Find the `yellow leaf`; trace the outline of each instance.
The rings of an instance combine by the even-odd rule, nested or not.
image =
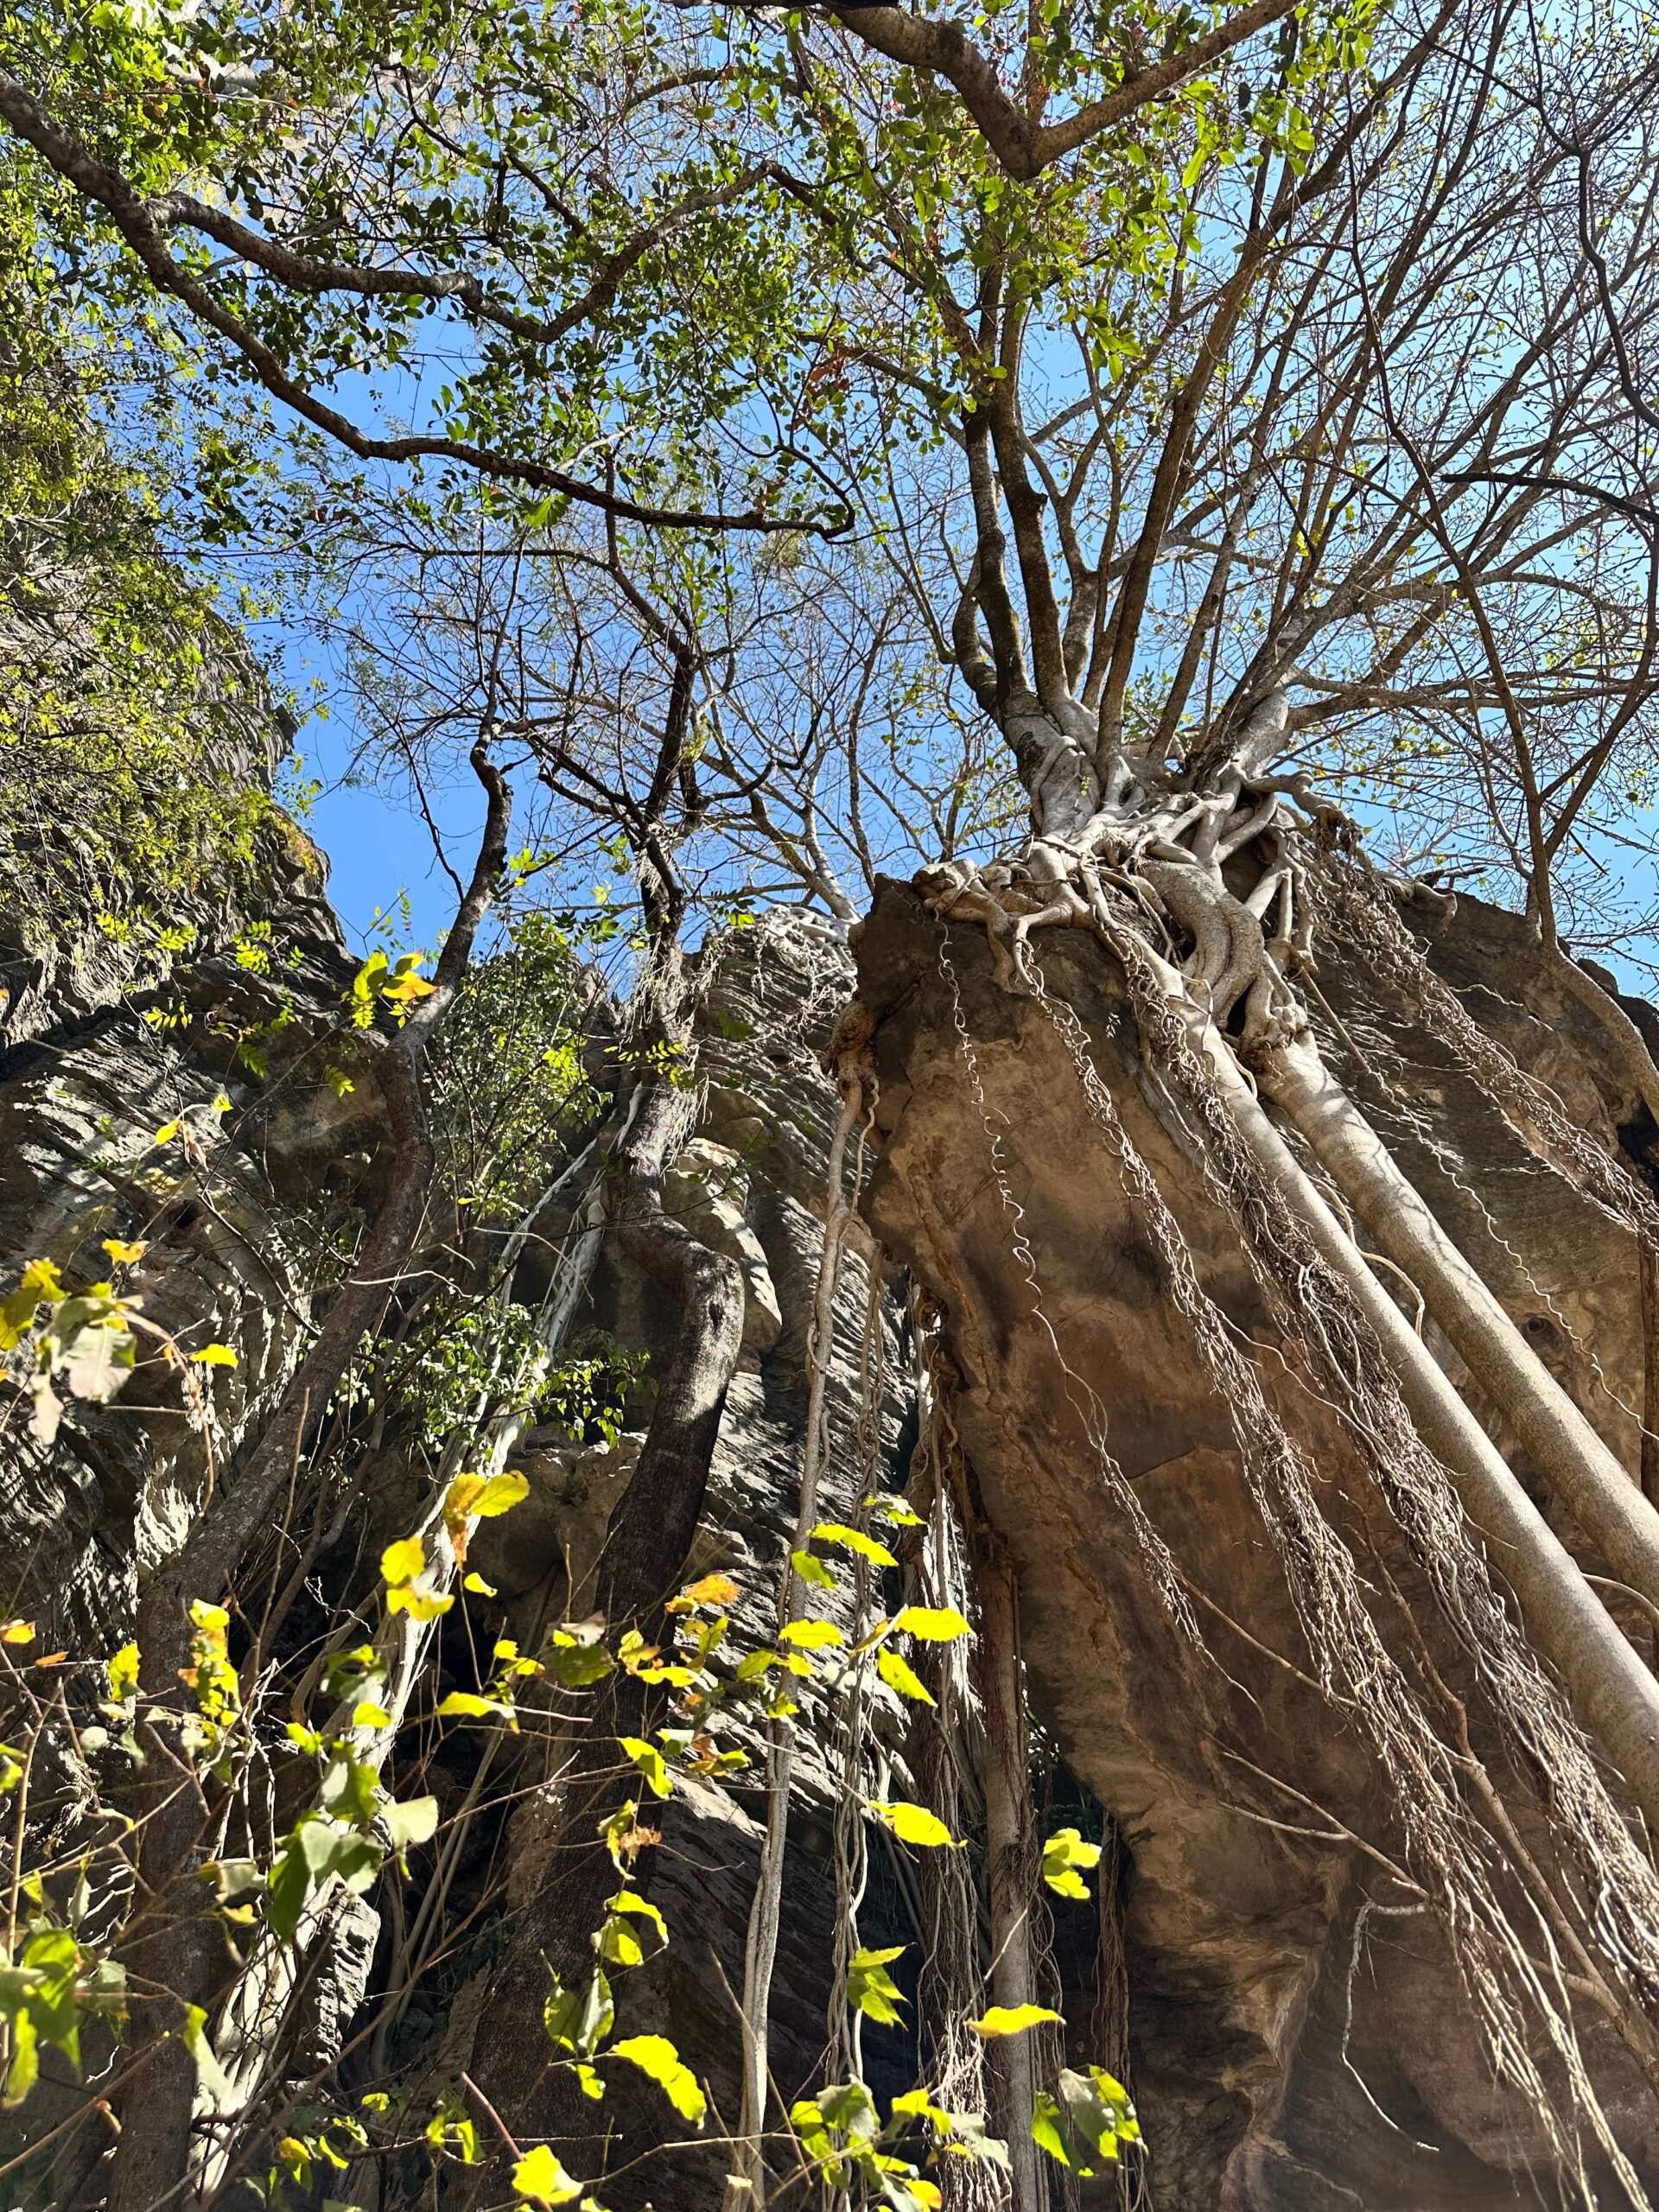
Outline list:
[[[429,1622],[446,1613],[454,1603],[452,1596],[419,1591],[406,1583],[389,1588],[386,1601],[388,1613],[395,1615],[404,1611],[416,1622]]]
[[[134,1265],[142,1259],[148,1248],[148,1241],[141,1240],[129,1242],[112,1238],[102,1240],[102,1248],[115,1266]]]
[[[842,1644],[844,1641],[841,1630],[832,1623],[818,1619],[805,1619],[788,1623],[780,1632],[779,1640],[802,1649],[817,1649]]]
[[[969,1632],[969,1624],[959,1611],[952,1607],[935,1608],[906,1605],[894,1618],[893,1627],[924,1641],[949,1642]]]
[[[496,1587],[489,1584],[476,1572],[468,1572],[464,1579],[463,1586],[467,1592],[492,1599],[498,1594]]]
[[[706,2113],[706,2098],[690,2068],[683,2063],[677,2048],[669,2038],[657,2035],[640,2035],[620,2040],[602,2056],[620,2058],[638,2068],[663,2088],[677,2113],[684,2120],[701,2128]]]
[[[880,1679],[891,1688],[912,1700],[933,1705],[936,1700],[906,1661],[895,1652],[885,1649],[878,1653],[876,1664]]]
[[[527,1495],[529,1488],[527,1478],[518,1471],[508,1471],[489,1478],[471,1510],[477,1517],[497,1517],[507,1512]]]
[[[122,1647],[108,1662],[107,1678],[111,1698],[118,1701],[123,1701],[136,1692],[138,1681],[140,1656],[137,1643],[129,1643]]]
[[[457,1691],[448,1694],[435,1709],[438,1717],[463,1717],[472,1719],[505,1718],[512,1721],[515,1717],[514,1709],[510,1704],[487,1699],[477,1694]]]
[[[363,1700],[354,1707],[352,1717],[353,1726],[383,1728],[391,1725],[392,1717],[385,1708],[372,1700]]]
[[[629,1736],[618,1738],[620,1747],[638,1769],[654,1795],[659,1798],[666,1798],[671,1793],[671,1785],[662,1751],[647,1740]]]
[[[810,1532],[814,1539],[833,1543],[854,1552],[875,1564],[884,1567],[896,1566],[898,1562],[894,1555],[878,1541],[857,1529],[835,1522],[818,1522]]]
[[[423,1569],[425,1563],[423,1542],[419,1534],[398,1541],[385,1548],[382,1554],[381,1573],[385,1581],[394,1587],[411,1582]]]
[[[17,1645],[33,1641],[36,1632],[35,1624],[18,1618],[9,1620],[0,1627],[0,1643]]]
[[[192,1363],[234,1369],[238,1366],[238,1357],[233,1349],[214,1342],[191,1354]]]
[[[994,2005],[980,2018],[969,2021],[967,2024],[983,2039],[1021,2033],[1045,2022],[1064,2023],[1062,2015],[1052,2009],[1029,2003],[1012,2007]]]
[[[921,1847],[963,1847],[938,1818],[925,1808],[906,1801],[869,1801],[868,1810],[885,1823],[900,1840]]]
[[[581,2196],[584,2185],[572,2178],[546,2145],[537,2145],[513,2165],[512,2178],[514,2195],[531,2202],[546,2207],[560,2206]]]

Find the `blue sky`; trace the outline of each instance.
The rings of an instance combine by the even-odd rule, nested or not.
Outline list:
[[[446,924],[454,905],[453,887],[436,861],[429,828],[401,793],[351,779],[352,733],[340,723],[312,721],[304,727],[297,743],[303,776],[321,785],[306,815],[306,828],[330,860],[330,895],[354,946],[363,947],[379,913],[391,913],[406,896],[410,912],[407,930],[398,915],[399,937],[429,950]],[[481,809],[464,790],[437,793],[435,817],[458,858],[481,821]]]

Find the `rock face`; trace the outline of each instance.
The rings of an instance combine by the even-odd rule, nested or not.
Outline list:
[[[337,1098],[302,1047],[334,1020],[354,968],[323,893],[325,868],[302,836],[275,821],[257,969],[237,959],[238,917],[226,916],[165,983],[138,986],[126,963],[79,953],[59,970],[37,965],[0,1036],[0,1272],[10,1287],[30,1259],[50,1258],[72,1282],[108,1274],[102,1239],[144,1240],[149,1247],[125,1284],[187,1352],[218,1341],[237,1352],[237,1369],[215,1370],[206,1425],[188,1420],[173,1378],[142,1369],[111,1406],[72,1403],[49,1453],[32,1442],[16,1405],[10,1408],[0,1478],[0,1573],[13,1608],[41,1615],[73,1649],[106,1649],[127,1635],[139,1578],[178,1541],[215,1459],[222,1465],[287,1380],[310,1318],[308,1243],[330,1207],[343,1212],[371,1188],[380,1124],[372,1084]],[[256,1081],[248,1058],[270,1036],[265,1077]],[[65,943],[74,943],[74,916],[65,915]]]
[[[1207,1386],[1084,1103],[1076,1069],[1039,1005],[997,989],[982,933],[937,922],[908,888],[886,884],[855,939],[861,1001],[873,1018],[880,1155],[866,1213],[882,1243],[939,1302],[960,1387],[955,1412],[974,1483],[1015,1560],[1034,1708],[1068,1764],[1124,1830],[1135,1864],[1128,1922],[1134,2075],[1160,2212],[1478,2212],[1532,2202],[1544,2149],[1528,2113],[1494,2088],[1449,1958],[1432,1923],[1370,1853],[1392,1854],[1398,1834],[1365,1742],[1314,1688],[1284,1580],[1244,1486],[1225,1406]],[[1634,1468],[1643,1374],[1634,1244],[1531,1157],[1424,1025],[1356,956],[1323,969],[1323,988],[1372,1073],[1343,1068],[1398,1146],[1404,1166],[1627,1464]],[[1077,1009],[1132,1141],[1152,1166],[1213,1297],[1260,1359],[1281,1414],[1316,1454],[1328,1515],[1411,1599],[1423,1595],[1332,1416],[1287,1364],[1234,1233],[1210,1198],[1173,1109],[1141,1064],[1122,988],[1092,938],[1052,931],[1038,944],[1049,991]],[[1471,903],[1441,930],[1433,958],[1475,1013],[1605,1141],[1644,1142],[1634,1103],[1588,1018],[1539,988],[1520,923]],[[1103,1438],[1198,1592],[1206,1656],[1171,1628],[1102,1478]],[[1638,2171],[1659,2177],[1659,2111],[1617,2050],[1592,2039],[1596,2079]],[[1468,1669],[1435,1643],[1436,1657],[1466,1692]]]

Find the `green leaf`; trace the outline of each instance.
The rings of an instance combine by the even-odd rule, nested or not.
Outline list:
[[[529,1494],[528,1479],[518,1471],[508,1471],[491,1477],[471,1509],[472,1514],[480,1518],[498,1517],[505,1514]]]
[[[1063,2016],[1052,2009],[1031,2003],[1026,2003],[1013,2007],[996,2005],[988,2008],[985,2014],[967,2023],[973,2031],[983,2038],[992,2038],[1018,2034],[1046,2022],[1063,2023]]]
[[[925,1808],[906,1801],[868,1801],[868,1810],[885,1823],[901,1841],[921,1847],[965,1847],[954,1838],[944,1823]]]
[[[883,1493],[870,1501],[872,1512],[902,1527],[920,1527],[925,1525],[923,1517],[913,1511],[902,1498]]]
[[[226,2110],[234,2100],[234,2090],[215,2056],[207,2031],[208,2015],[204,2008],[193,2005],[186,2007],[181,2037],[195,2065],[199,2086],[217,2109]]]
[[[1034,2096],[1031,2133],[1033,2140],[1061,2165],[1071,2165],[1061,2132],[1062,2108],[1054,2098],[1046,2091],[1038,2091]]]
[[[613,1914],[603,1923],[594,1939],[599,1956],[607,1964],[626,1968],[637,1967],[644,1963],[645,1951],[638,1936],[626,1919]]]
[[[122,1647],[107,1663],[107,1680],[111,1700],[123,1702],[136,1692],[138,1681],[140,1656],[137,1643],[129,1643]]]
[[[905,1945],[878,1950],[860,1949],[849,1963],[846,1991],[849,2003],[866,2016],[883,2024],[903,2025],[904,1996],[886,1970],[888,1964],[903,1955]]]
[[[435,1708],[436,1717],[462,1717],[473,1719],[503,1718],[511,1721],[516,1719],[515,1709],[512,1705],[473,1693],[456,1691],[447,1694]]]
[[[610,1982],[596,1966],[583,1993],[565,1989],[555,1975],[543,2009],[543,2026],[553,2044],[584,2056],[590,2056],[614,2024],[615,2009]]]
[[[124,1330],[97,1322],[80,1328],[64,1343],[57,1362],[73,1396],[86,1402],[106,1403],[114,1397],[133,1369],[135,1345],[131,1335]]]
[[[543,2207],[557,2207],[581,2196],[584,2185],[572,2178],[546,2145],[537,2145],[514,2164],[511,2177],[515,2196]]]
[[[877,1540],[854,1527],[833,1522],[817,1523],[811,1531],[812,1539],[832,1543],[851,1551],[880,1567],[897,1567],[897,1558]]]
[[[664,1946],[669,1942],[669,1933],[664,1916],[654,1904],[633,1891],[624,1888],[605,1901],[607,1910],[613,1913],[629,1915],[646,1919],[652,1924]]]
[[[601,1643],[582,1642],[557,1631],[544,1652],[546,1662],[562,1686],[567,1688],[584,1688],[606,1677],[616,1664],[610,1651]]]
[[[706,2099],[691,2069],[683,2063],[674,2044],[664,2037],[644,2034],[615,2043],[604,2056],[625,2059],[662,2088],[677,2113],[685,2120],[701,2129],[706,2113]]]
[[[1113,2164],[1119,2158],[1119,2143],[1139,2141],[1141,2133],[1128,2092],[1104,2069],[1090,2066],[1085,2073],[1063,2068],[1058,2078],[1059,2104],[1044,2115],[1060,2135],[1073,2163],[1079,2163],[1080,2155]]]
[[[291,1841],[271,1868],[264,1894],[265,1917],[274,1934],[282,1941],[290,1941],[296,1933],[314,1877],[304,1853],[296,1840]]]
[[[620,1747],[640,1772],[652,1792],[658,1798],[665,1798],[671,1794],[671,1785],[665,1762],[659,1748],[645,1739],[625,1736],[618,1738]]]
[[[893,1626],[897,1630],[906,1632],[923,1641],[949,1643],[969,1632],[969,1624],[961,1612],[953,1607],[932,1608],[907,1605],[894,1617]]]
[[[791,1562],[796,1573],[807,1584],[828,1589],[835,1588],[835,1577],[825,1563],[809,1552],[797,1549],[791,1552]]]
[[[22,2104],[37,2082],[39,2074],[39,2038],[32,2018],[28,2011],[19,2012],[11,2021],[12,2057],[6,2081],[3,2101],[5,2108],[15,2108]]]
[[[877,1670],[883,1681],[906,1698],[930,1705],[935,1704],[936,1700],[904,1658],[891,1649],[882,1649],[877,1654]]]
[[[391,1802],[382,1808],[381,1816],[391,1836],[393,1850],[399,1852],[429,1840],[436,1830],[440,1807],[435,1796]]]

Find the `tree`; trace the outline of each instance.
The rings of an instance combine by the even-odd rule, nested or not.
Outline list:
[[[1202,30],[1185,12],[991,10],[971,38],[958,22],[891,8],[550,27],[550,19],[327,17],[191,33],[172,53],[124,28],[105,54],[69,40],[41,82],[0,77],[0,117],[79,196],[54,213],[106,297],[161,298],[212,334],[221,372],[251,377],[360,461],[435,473],[402,552],[416,621],[385,696],[417,767],[469,726],[523,748],[562,818],[549,850],[588,852],[563,825],[601,823],[626,854],[641,912],[634,1056],[611,1141],[617,1234],[673,1294],[683,1319],[628,1498],[613,1528],[606,1611],[648,1614],[683,1562],[736,1347],[734,1292],[715,1255],[666,1217],[660,1188],[681,1131],[667,1058],[690,1043],[683,936],[705,851],[704,908],[730,903],[759,843],[843,924],[874,861],[868,796],[919,837],[896,744],[872,774],[862,723],[871,685],[936,700],[930,653],[958,685],[944,731],[949,795],[927,792],[936,836],[1001,827],[978,733],[999,732],[1030,808],[1012,849],[939,855],[921,880],[937,912],[984,923],[1008,988],[1038,998],[1077,1071],[1192,1332],[1196,1360],[1230,1407],[1314,1655],[1359,1712],[1402,1808],[1415,1878],[1480,1996],[1483,2024],[1541,2110],[1553,2092],[1526,2053],[1535,2024],[1570,2063],[1571,2005],[1543,1987],[1465,1827],[1466,1771],[1389,1653],[1350,1555],[1323,1535],[1306,1460],[1202,1289],[1067,1014],[1049,998],[1039,932],[1090,931],[1122,970],[1148,1054],[1198,1133],[1264,1292],[1331,1399],[1345,1408],[1377,1487],[1465,1648],[1481,1651],[1506,1739],[1551,1777],[1554,1871],[1516,1876],[1649,2058],[1659,1888],[1593,1753],[1659,1819],[1659,1700],[1647,1672],[1308,1174],[1287,1123],[1442,1329],[1617,1573],[1659,1605],[1659,1519],[1408,1185],[1331,1068],[1348,1041],[1318,990],[1317,931],[1369,929],[1558,1172],[1659,1237],[1646,1189],[1573,1129],[1441,996],[1361,855],[1354,815],[1389,810],[1401,859],[1484,868],[1516,887],[1564,983],[1605,1023],[1651,1104],[1659,1096],[1638,1033],[1589,969],[1572,960],[1559,912],[1618,927],[1618,900],[1596,886],[1607,840],[1631,833],[1610,793],[1641,789],[1658,563],[1641,359],[1653,306],[1646,154],[1655,67],[1637,25],[1600,14],[1545,35],[1519,6],[1296,9],[1259,0]],[[412,433],[372,426],[325,396],[331,378],[404,361],[417,316],[451,353],[436,422]],[[1461,1513],[1496,1546],[1529,1634],[1572,1694],[1573,1712],[1515,1629]],[[745,2180],[762,2188],[764,2044],[751,2052]],[[474,472],[483,525],[454,561],[418,533],[454,524]],[[95,137],[64,120],[88,87],[114,95]],[[242,215],[180,188],[180,170],[206,166]],[[163,1822],[149,1874],[163,1894],[181,1849]],[[816,639],[802,667],[785,626],[814,601]],[[182,2171],[188,2113],[143,2189]],[[1447,791],[1477,791],[1474,824],[1447,831]],[[768,703],[785,687],[803,728],[782,740]],[[764,1941],[752,1946],[752,2018],[764,2017]],[[1011,1654],[987,1678],[1017,1711]],[[958,818],[962,793],[989,797],[977,824]],[[1573,1891],[1617,1899],[1615,1928]]]

